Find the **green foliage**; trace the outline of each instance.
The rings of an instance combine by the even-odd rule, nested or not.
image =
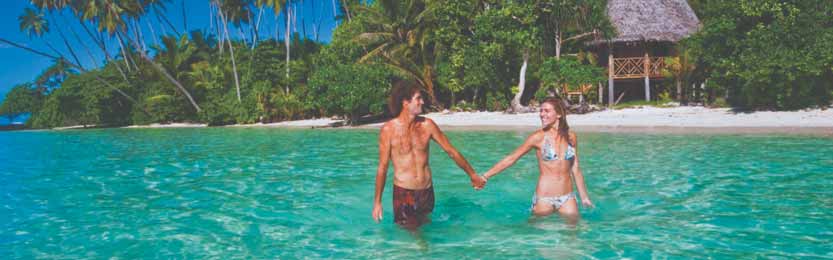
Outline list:
[[[486,94],[485,108],[490,111],[503,111],[507,109],[509,103],[509,99],[506,95],[494,92],[490,92]]]
[[[338,64],[332,66],[319,68],[312,77],[310,81],[310,86],[313,92],[317,94],[318,106],[329,114],[346,115],[352,124],[362,115],[369,113],[380,113],[384,110],[386,94],[389,90],[391,72],[384,67],[377,65],[351,64]]]
[[[0,115],[10,117],[8,118],[13,118],[23,114],[36,112],[40,106],[43,97],[36,91],[29,86],[29,84],[22,84],[14,87],[8,92],[0,105]]]
[[[198,30],[187,33],[166,34],[136,45],[150,44],[149,60],[142,57],[138,46],[131,46],[131,35],[147,16],[153,14],[164,20],[165,1],[95,1],[82,5],[59,1],[37,1],[36,9],[27,9],[19,19],[21,29],[36,36],[49,32],[49,25],[43,15],[54,11],[75,14],[80,21],[93,24],[100,34],[90,33],[94,41],[124,39],[110,50],[111,58],[100,68],[78,74],[67,62],[59,61],[36,78],[34,85],[41,101],[35,106],[31,122],[33,127],[51,127],[84,124],[111,126],[134,124],[182,122],[204,122],[213,125],[266,122],[335,115],[346,116],[353,122],[362,115],[383,113],[386,94],[392,78],[412,78],[423,86],[436,100],[435,106],[456,105],[460,109],[477,109],[504,110],[518,81],[518,72],[525,53],[533,54],[528,64],[530,71],[535,71],[545,56],[552,56],[553,28],[560,28],[559,35],[566,37],[597,29],[604,31],[603,1],[595,0],[577,3],[566,1],[439,1],[407,0],[359,1],[341,1],[341,21],[328,44],[313,41],[297,33],[290,36],[290,62],[282,39],[238,39],[255,22],[255,7],[269,7],[275,12],[285,11],[285,1],[216,1],[229,23],[235,58],[231,58],[228,43]],[[578,53],[584,47],[576,41],[563,46],[564,52]],[[261,28],[278,26],[265,21]],[[164,76],[167,72],[178,84]],[[537,84],[534,74],[529,84]]]
[[[564,58],[560,59],[552,58],[547,58],[540,67],[536,73],[542,82],[542,86],[536,93],[536,98],[541,99],[547,97],[547,92],[557,88],[562,92],[579,90],[582,85],[595,83],[604,80],[604,73],[603,69],[597,66],[587,64],[583,64],[572,58]]]
[[[696,57],[700,58],[710,84],[711,101],[728,93],[728,101],[731,105],[755,109],[795,109],[819,106],[828,106],[833,96],[833,81],[828,79],[833,62],[833,6],[822,0],[798,1],[742,1],[738,3],[713,0],[702,1],[698,11],[704,24],[703,30],[686,43]]]
[[[46,128],[63,126],[78,125],[119,126],[128,124],[131,118],[132,104],[112,89],[98,82],[95,78],[109,79],[117,87],[128,92],[132,90],[122,82],[114,81],[118,76],[113,74],[112,70],[106,68],[102,70],[91,71],[76,75],[71,75],[62,83],[61,87],[49,93],[40,109],[33,114],[31,126],[37,128]]]

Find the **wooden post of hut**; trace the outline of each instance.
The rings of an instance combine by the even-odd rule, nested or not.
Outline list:
[[[614,68],[614,63],[613,50],[614,49],[610,48],[608,58],[608,105],[612,107],[614,104],[614,73],[615,75]]]
[[[645,90],[645,101],[648,102],[650,101],[650,78],[651,74],[650,67],[650,60],[647,50],[644,55],[644,78],[645,84],[644,82]]]

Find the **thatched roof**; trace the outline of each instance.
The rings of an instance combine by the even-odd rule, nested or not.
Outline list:
[[[608,0],[607,11],[610,20],[616,31],[616,36],[610,40],[616,42],[653,41],[670,42],[676,42],[696,32],[700,28],[699,19],[685,0]],[[601,43],[607,41],[595,41],[595,43]]]

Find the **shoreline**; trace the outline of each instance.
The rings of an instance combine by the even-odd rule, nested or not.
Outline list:
[[[644,107],[600,111],[584,114],[568,114],[569,125],[578,132],[616,133],[659,133],[682,134],[773,134],[833,136],[833,109],[818,109],[794,111],[780,111],[736,112],[726,108],[711,108],[686,106],[667,108]],[[540,127],[540,120],[537,113],[507,114],[500,112],[462,112],[444,113],[436,112],[422,115],[435,121],[443,130],[464,131],[531,131]],[[325,128],[342,129],[379,129],[383,123],[375,123],[356,126],[330,126],[343,121],[330,118],[287,121],[272,123],[241,124],[220,126],[234,128],[268,128],[313,129]],[[206,128],[208,124],[190,123],[174,123],[168,124],[135,125],[120,127],[130,129],[165,128]],[[53,128],[53,130],[76,129],[80,127],[69,127]]]

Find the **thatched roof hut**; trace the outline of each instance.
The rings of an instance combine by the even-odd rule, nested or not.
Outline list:
[[[606,62],[602,60],[602,65],[608,68],[608,104],[616,104],[627,92],[631,98],[636,95],[643,96],[646,101],[652,100],[650,79],[663,79],[662,71],[665,66],[664,61],[665,57],[676,56],[674,45],[679,41],[693,34],[700,29],[700,21],[686,0],[608,0],[607,7],[607,14],[617,34],[608,39],[597,38],[587,44],[601,57],[607,56]],[[625,87],[615,91],[614,82],[618,80]],[[639,79],[643,80],[644,91],[640,91],[637,84]],[[603,102],[602,88],[600,84],[599,89],[599,103]]]
[[[616,32],[616,36],[609,40],[615,43],[645,41],[670,42],[676,42],[696,32],[700,26],[699,20],[694,12],[685,0],[608,0],[607,9],[608,16]],[[607,43],[607,40],[596,40],[593,44]]]

